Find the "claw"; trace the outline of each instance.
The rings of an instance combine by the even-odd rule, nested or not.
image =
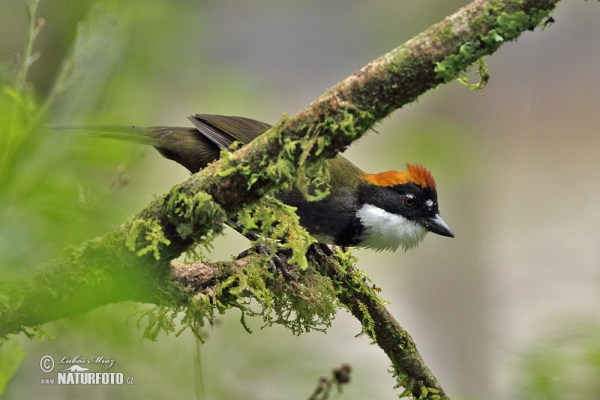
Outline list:
[[[323,243],[318,243],[319,248],[320,247],[324,254],[330,257],[334,255],[335,253],[333,249],[330,245]]]
[[[296,279],[287,268],[287,264],[281,259],[278,254],[275,254],[269,261],[272,271],[275,276],[276,271],[280,271],[286,280],[291,281],[295,281]],[[257,247],[260,253],[267,257],[269,256],[269,250],[263,245],[261,244]]]
[[[276,253],[271,261],[282,274],[287,281],[296,281],[296,277],[288,270],[287,265]]]
[[[281,258],[278,254],[275,254],[269,261],[274,276],[278,269],[282,274],[286,280],[291,281],[295,281],[296,279],[290,272],[287,267],[287,265]],[[243,228],[234,221],[228,221],[228,225],[240,233],[241,233],[247,238],[252,241],[256,241],[260,238],[257,234],[251,231],[244,232]],[[259,253],[267,257],[270,256],[268,248],[264,244],[259,244],[257,247]],[[239,255],[238,258],[241,258],[242,254],[249,254],[245,251]]]

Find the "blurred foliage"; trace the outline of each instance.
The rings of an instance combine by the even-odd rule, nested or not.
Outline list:
[[[20,366],[24,359],[25,355],[21,347],[17,341],[13,339],[7,340],[0,340],[0,397],[5,391],[8,384]]]
[[[102,58],[97,50],[106,48],[109,41],[106,35],[110,24],[107,13],[94,11],[85,23],[80,24],[71,55],[64,60],[48,93],[42,97],[29,80],[29,69],[39,61],[40,54],[35,48],[35,39],[43,29],[45,20],[34,16],[36,1],[32,1],[30,7],[30,21],[25,49],[22,55],[15,55],[10,63],[5,63],[0,84],[0,270],[4,279],[22,276],[38,263],[57,256],[64,247],[102,233],[119,222],[123,215],[116,212],[110,200],[125,183],[124,176],[126,165],[117,166],[117,161],[127,160],[127,153],[120,147],[95,148],[75,137],[59,136],[49,131],[45,126],[52,103],[84,73],[94,73]]]
[[[22,4],[22,10],[28,19],[23,50],[2,63],[0,78],[0,266],[1,286],[17,285],[32,274],[36,265],[58,256],[66,246],[77,244],[117,226],[131,212],[120,193],[127,183],[126,169],[135,158],[127,147],[119,143],[109,146],[93,146],[94,142],[75,136],[59,135],[47,129],[46,124],[53,116],[70,119],[83,116],[95,107],[100,98],[98,91],[105,85],[105,81],[120,53],[115,19],[102,8],[93,8],[84,21],[78,24],[70,50],[64,49],[65,56],[47,85],[33,72],[52,70],[34,68],[47,59],[45,54],[60,50],[45,48],[38,50],[38,39],[43,37],[46,20],[37,16],[38,0],[32,0]],[[1,394],[23,360],[23,350],[15,340],[2,342],[0,349],[0,391]],[[123,330],[124,316],[120,313],[114,313],[79,329],[69,322],[71,334],[85,330],[92,336],[99,334],[99,326],[118,319],[120,325],[117,343],[122,342],[129,332]],[[32,82],[40,82],[40,86],[47,89],[42,93]]]
[[[587,400],[600,398],[600,335],[600,324],[589,322],[585,323],[575,322],[563,324],[557,329],[547,334],[526,350],[521,361],[518,376],[518,394],[516,398],[531,400]]]

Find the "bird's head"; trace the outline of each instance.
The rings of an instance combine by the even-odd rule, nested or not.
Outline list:
[[[360,246],[369,247],[378,250],[395,250],[400,246],[405,250],[417,246],[424,238],[428,232],[450,237],[454,237],[453,233],[440,216],[435,181],[430,171],[421,165],[408,163],[406,171],[389,171],[376,174],[362,174],[359,194],[357,215],[363,227],[363,233]]]

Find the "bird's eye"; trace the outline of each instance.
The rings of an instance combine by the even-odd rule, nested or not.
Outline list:
[[[415,196],[411,194],[408,194],[403,197],[403,199],[404,205],[408,207],[414,207],[416,204],[417,203],[416,198]]]

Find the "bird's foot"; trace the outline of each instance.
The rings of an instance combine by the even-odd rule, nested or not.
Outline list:
[[[263,244],[258,244],[254,249],[253,248],[254,252],[262,255],[268,258],[272,257],[268,261],[271,268],[271,272],[275,275],[279,271],[287,281],[296,281],[296,277],[289,271],[287,262],[283,260],[287,258],[284,250],[280,250],[271,257],[269,249],[268,247]],[[244,251],[238,255],[238,259],[245,257],[249,255],[252,248]]]
[[[323,243],[317,243],[316,246],[318,246],[325,255],[329,257],[334,255],[335,254],[334,250],[330,245]]]

